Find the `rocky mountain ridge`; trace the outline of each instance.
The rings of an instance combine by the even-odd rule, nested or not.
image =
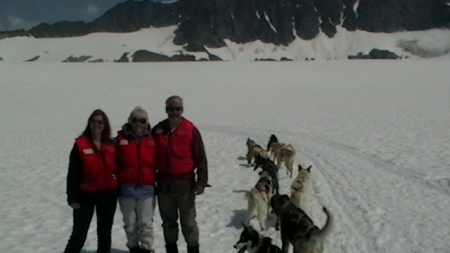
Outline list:
[[[258,41],[279,46],[287,46],[298,38],[306,41],[314,39],[321,33],[330,38],[336,37],[338,30],[378,32],[420,31],[435,28],[450,28],[450,0],[183,0],[170,4],[163,4],[150,1],[136,1],[130,0],[117,5],[89,24],[81,21],[73,22],[64,21],[53,24],[43,23],[28,30],[5,31],[0,33],[0,39],[21,36],[27,36],[37,38],[50,38],[75,37],[99,32],[116,33],[134,32],[146,28],[176,26],[172,40],[173,44],[182,47],[184,52],[207,52],[209,60],[219,60],[217,56],[209,54],[206,48],[220,48],[226,46],[225,40],[235,43],[246,43]],[[192,55],[185,54],[178,57],[166,56],[143,50],[135,53],[137,61],[151,61],[192,60]],[[392,53],[375,48],[375,52],[350,56],[351,59],[396,58]],[[80,56],[70,56],[66,61],[76,61]]]
[[[21,30],[0,32],[0,38],[20,36],[29,36],[40,38],[80,36],[96,32],[130,32],[149,27],[161,27],[175,25],[179,26],[175,33],[174,43],[178,45],[185,45],[189,49],[194,51],[202,46],[215,47],[224,46],[224,38],[240,44],[257,40],[278,45],[287,45],[297,37],[307,40],[316,37],[321,31],[331,38],[337,33],[336,27],[341,26],[350,31],[361,30],[372,32],[390,32],[424,30],[434,28],[450,27],[450,6],[447,0],[310,0],[183,0],[170,4],[155,3],[151,1],[134,1],[130,0],[117,5],[92,22],[88,23],[80,21],[74,22],[63,21],[53,24],[42,23],[28,30]]]

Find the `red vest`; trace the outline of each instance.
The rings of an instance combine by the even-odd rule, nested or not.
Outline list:
[[[171,133],[167,135],[161,134],[156,131],[154,135],[157,149],[157,161],[156,168],[160,174],[179,175],[186,174],[194,171],[196,167],[193,157],[194,133],[194,125],[189,121],[183,118],[180,125]]]
[[[118,169],[117,178],[120,184],[129,183],[139,185],[153,185],[156,181],[154,164],[155,166],[155,143],[153,138],[151,135],[143,138],[139,144],[132,138],[127,138],[127,137],[124,131],[119,131],[116,144],[118,159]]]
[[[114,174],[116,167],[116,151],[113,143],[109,144],[102,144],[100,151],[95,144],[85,136],[81,136],[76,139],[76,141],[83,166],[83,169],[81,183],[81,190],[85,193],[92,193],[106,191],[116,190],[118,187]]]

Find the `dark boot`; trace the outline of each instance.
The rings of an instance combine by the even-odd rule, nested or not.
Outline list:
[[[132,253],[140,253],[140,250],[142,250],[138,247],[131,247],[133,248],[129,248],[129,252]]]
[[[155,251],[151,249],[140,249],[139,253],[155,253]]]
[[[188,246],[187,249],[187,253],[199,253],[199,245],[195,246]]]
[[[165,245],[166,251],[168,253],[178,253],[178,251],[177,244],[173,243],[170,243]]]

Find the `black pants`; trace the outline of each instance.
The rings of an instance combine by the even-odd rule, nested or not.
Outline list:
[[[98,244],[97,253],[109,253],[111,246],[111,233],[117,202],[117,194],[111,194],[109,195],[90,197],[80,203],[80,208],[73,211],[73,219],[74,223],[72,233],[65,249],[64,253],[79,253],[84,245],[92,218],[95,210],[97,218],[97,230]]]

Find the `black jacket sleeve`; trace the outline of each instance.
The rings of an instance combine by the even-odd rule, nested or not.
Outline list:
[[[194,159],[197,169],[196,174],[197,172],[197,180],[196,180],[198,185],[204,187],[209,187],[208,180],[208,167],[206,154],[202,137],[198,129],[195,126],[194,131],[194,144],[193,151]]]
[[[66,191],[68,204],[76,203],[80,203],[81,193],[81,188],[82,166],[82,161],[80,156],[78,150],[77,144],[75,143],[71,151],[69,159],[69,165],[67,177],[67,187]]]

